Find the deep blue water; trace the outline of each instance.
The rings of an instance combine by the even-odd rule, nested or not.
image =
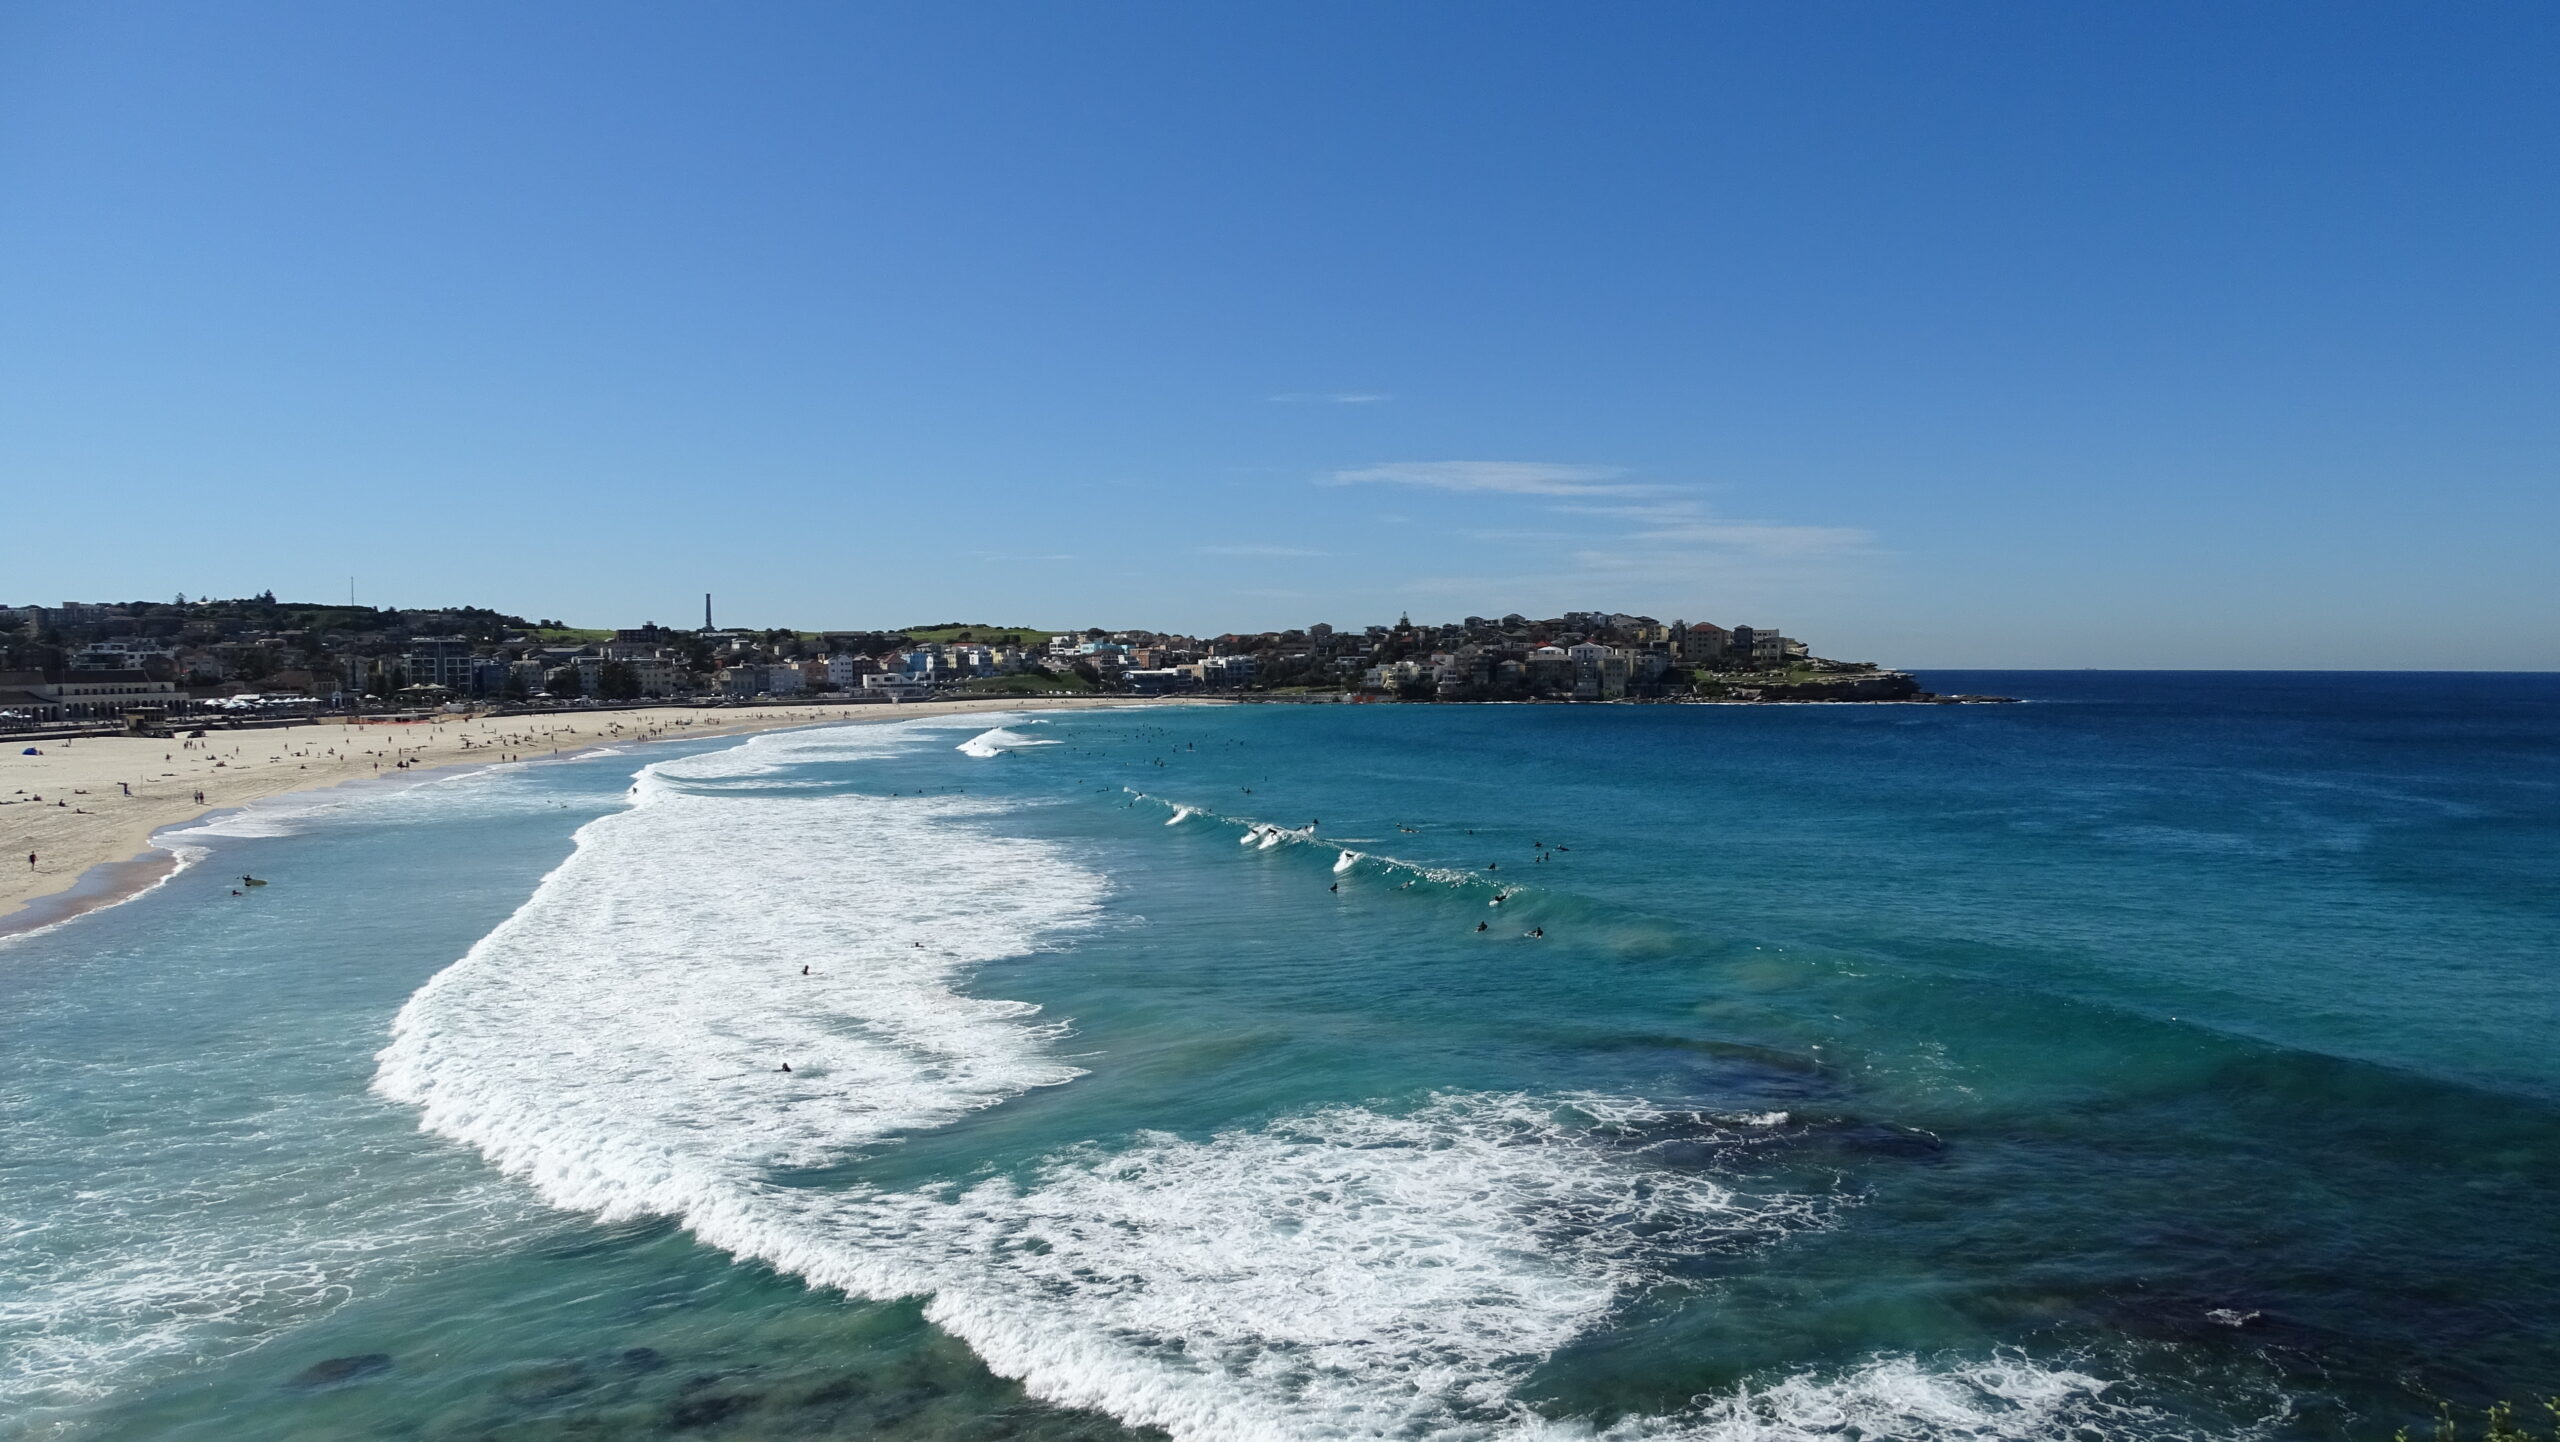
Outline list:
[[[270,808],[181,840],[210,854],[150,896],[0,949],[0,1437],[1117,1436],[1138,1425],[1189,1437],[2385,1436],[2433,1406],[2560,1389],[2560,676],[1934,673],[1932,689],[2025,696],[2009,707],[1201,707],[932,720],[624,752]]]

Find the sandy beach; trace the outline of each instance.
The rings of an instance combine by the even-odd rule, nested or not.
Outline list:
[[[936,714],[1154,704],[1137,698],[1006,698],[900,703],[708,708],[676,707],[398,722],[331,718],[312,725],[232,731],[213,729],[197,740],[114,737],[8,742],[0,764],[0,936],[41,926],[129,897],[169,873],[176,858],[150,844],[153,832],[260,798],[435,768],[570,754],[599,745],[741,734],[822,723],[880,723]]]

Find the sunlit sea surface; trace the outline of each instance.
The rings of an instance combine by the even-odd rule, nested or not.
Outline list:
[[[619,752],[279,800],[169,838],[193,864],[146,897],[0,946],[0,1438],[877,1438],[1948,1439],[2382,1438],[2434,1408],[2560,1388],[2560,677],[1931,674],[1933,688],[2025,696],[2006,708],[1241,706],[905,720]]]

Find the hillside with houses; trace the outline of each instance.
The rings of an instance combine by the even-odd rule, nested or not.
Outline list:
[[[1278,699],[1422,702],[1873,701],[1930,699],[1909,675],[1870,663],[1824,660],[1776,628],[1588,611],[1548,618],[1468,616],[1460,620],[1198,635],[1130,628],[1039,628],[954,622],[885,630],[735,629],[706,625],[585,629],[478,608],[386,609],[283,602],[269,593],[250,598],[0,606],[0,726],[103,720],[140,712],[221,716],[359,709],[534,708],[664,701],[749,703],[784,698],[886,703],[952,694],[1233,694]]]

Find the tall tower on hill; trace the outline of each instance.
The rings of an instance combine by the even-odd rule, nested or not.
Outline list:
[[[712,594],[706,592],[703,630],[707,632],[714,629],[712,613]]]

